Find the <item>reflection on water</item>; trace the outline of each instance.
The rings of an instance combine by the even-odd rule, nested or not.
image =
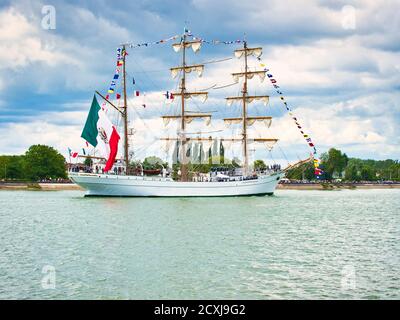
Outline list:
[[[179,298],[253,298],[258,299],[279,298],[360,298],[364,299],[387,298],[400,298],[400,231],[400,190],[344,190],[339,192],[315,191],[282,191],[271,197],[207,198],[84,198],[83,193],[76,191],[44,192],[0,191],[0,298],[34,298],[57,299],[111,298],[116,299]]]

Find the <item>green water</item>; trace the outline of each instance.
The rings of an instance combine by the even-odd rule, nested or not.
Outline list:
[[[278,191],[274,197],[172,199],[142,198],[83,198],[83,193],[76,191],[0,191],[0,299],[98,299],[102,298],[119,299],[199,298],[254,299],[312,298],[389,299],[400,298],[400,190],[299,191]],[[47,274],[41,272],[46,264],[54,268],[55,289],[43,288],[41,281]]]

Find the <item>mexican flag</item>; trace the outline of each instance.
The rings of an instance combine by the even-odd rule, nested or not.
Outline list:
[[[94,96],[90,110],[83,130],[81,136],[83,138],[94,147],[98,148],[102,154],[107,160],[104,170],[106,172],[112,168],[118,151],[118,144],[120,137],[116,129],[112,124],[105,113],[101,108],[95,96]]]

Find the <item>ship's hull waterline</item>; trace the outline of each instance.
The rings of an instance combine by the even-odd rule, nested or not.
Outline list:
[[[79,173],[70,173],[69,176],[72,181],[86,190],[86,196],[153,197],[212,197],[235,196],[268,195],[272,195],[279,181],[283,177],[283,173],[276,173],[269,175],[261,176],[257,179],[237,181],[215,182],[180,182],[158,177],[125,176],[101,174]]]

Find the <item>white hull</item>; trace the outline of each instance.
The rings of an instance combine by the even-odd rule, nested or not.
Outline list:
[[[237,181],[219,182],[181,182],[159,177],[123,176],[102,174],[80,173],[75,173],[71,172],[69,176],[72,181],[87,190],[86,196],[121,196],[144,197],[194,197],[235,196],[260,195],[273,194],[279,181],[284,175],[280,172],[263,176],[259,176],[258,179]]]

